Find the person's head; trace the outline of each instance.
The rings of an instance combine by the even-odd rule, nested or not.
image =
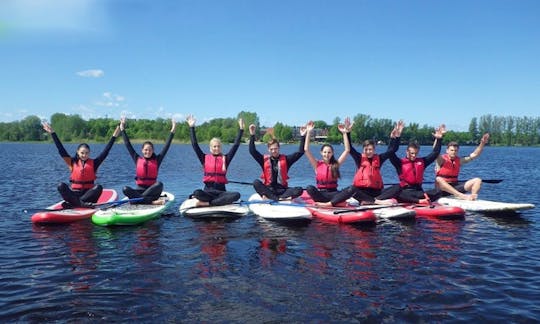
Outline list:
[[[363,143],[363,153],[369,158],[373,157],[375,153],[375,141],[373,140],[365,140]]]
[[[272,157],[277,158],[280,154],[280,145],[278,140],[274,138],[267,143],[268,149],[269,152]]]
[[[333,147],[329,144],[323,144],[321,147],[320,151],[322,158],[325,162],[329,162],[334,156],[334,152]]]
[[[209,148],[212,155],[218,155],[222,154],[222,144],[220,139],[215,137],[211,139],[209,143]]]
[[[339,164],[337,160],[336,159],[335,160],[333,147],[329,144],[323,144],[320,151],[324,162],[330,165],[332,176],[336,178],[340,178]]]
[[[86,161],[90,156],[90,149],[88,144],[86,143],[82,143],[78,145],[76,153],[79,159],[83,161]]]
[[[406,152],[406,156],[410,161],[414,161],[416,158],[419,150],[419,146],[416,142],[412,142],[408,144]]]
[[[153,155],[154,151],[154,147],[152,142],[148,141],[146,141],[142,144],[142,148],[141,151],[143,155],[144,158],[149,158]]]
[[[459,144],[457,142],[453,141],[452,141],[448,143],[447,147],[446,152],[450,158],[454,158],[457,156],[459,148]]]

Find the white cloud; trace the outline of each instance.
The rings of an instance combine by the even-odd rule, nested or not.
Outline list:
[[[104,71],[99,69],[89,69],[91,70],[86,70],[77,72],[76,74],[82,77],[95,78],[99,78],[104,76]]]
[[[104,92],[102,96],[102,100],[96,102],[97,107],[98,106],[107,107],[118,107],[125,106],[124,101],[125,103],[125,97],[120,95],[114,94],[110,92]]]

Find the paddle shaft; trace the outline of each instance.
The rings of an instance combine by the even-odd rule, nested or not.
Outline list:
[[[485,183],[495,184],[499,183],[503,181],[503,179],[482,179],[482,182]],[[247,185],[253,185],[253,183],[251,182],[235,181],[229,180],[228,183]],[[424,181],[423,184],[433,184],[436,182],[432,181]],[[389,184],[385,184],[388,185],[396,185],[400,183],[391,183]]]
[[[94,204],[91,209],[105,209],[107,208],[116,206],[127,203],[134,202],[142,201],[143,199],[142,197],[140,198],[125,199],[108,202],[98,204]],[[39,209],[35,208],[33,209],[23,209],[24,214],[25,213],[30,213],[54,211],[66,210],[66,208],[52,209],[45,208]],[[86,207],[78,207],[81,208],[88,208]],[[72,208],[67,208],[68,209],[74,209]]]

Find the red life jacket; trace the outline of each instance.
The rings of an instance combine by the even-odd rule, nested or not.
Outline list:
[[[278,168],[279,172],[278,177],[278,182],[285,187],[288,187],[288,171],[286,159],[286,155],[280,154],[278,164]],[[270,159],[270,155],[265,155],[264,157],[263,172],[261,176],[262,181],[266,185],[270,185],[272,181],[272,167]]]
[[[338,186],[338,179],[333,177],[331,170],[331,166],[321,160],[317,161],[316,176],[316,183],[318,189],[336,189]]]
[[[453,160],[447,155],[449,154],[445,154],[441,156],[443,160],[443,164],[442,164],[440,169],[436,172],[436,176],[440,176],[447,182],[454,183],[458,182],[458,177],[460,169],[460,158],[456,156]]]
[[[76,162],[72,163],[72,167],[70,179],[72,189],[77,190],[91,189],[94,185],[94,181],[96,180],[96,176],[94,168],[94,163],[93,159],[87,159],[85,162],[77,158]]]
[[[137,159],[136,168],[136,175],[135,179],[137,185],[144,186],[150,186],[157,181],[158,171],[158,163],[156,158],[147,159],[141,156]]]
[[[423,158],[418,158],[412,161],[406,158],[401,159],[402,164],[401,169],[401,173],[399,176],[400,182],[400,186],[404,187],[408,185],[421,185],[423,181],[423,176],[425,169],[425,164]]]
[[[218,155],[206,154],[205,157],[204,170],[203,183],[213,182],[223,184],[229,183],[226,177],[225,157],[222,155]]]
[[[383,182],[382,177],[380,171],[381,164],[379,155],[375,154],[370,162],[368,158],[362,153],[360,166],[357,170],[354,177],[353,181],[353,185],[357,187],[379,189],[383,189]]]

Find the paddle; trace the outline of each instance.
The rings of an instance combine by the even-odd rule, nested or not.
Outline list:
[[[499,183],[503,181],[503,179],[482,179],[482,182],[485,183],[495,184]],[[425,181],[421,184],[433,184],[436,182],[434,181]],[[387,185],[397,185],[400,183],[387,183],[389,184],[384,184]]]
[[[142,201],[144,199],[141,197],[139,198],[125,199],[114,201],[107,202],[98,204],[94,204],[92,209],[105,209],[121,205],[127,203]],[[72,209],[74,208],[70,208],[50,209],[44,208],[40,209],[36,208],[31,208],[29,209],[23,209],[22,212],[27,213],[47,212],[48,211],[58,211]],[[79,207],[82,208],[87,208],[85,207]]]
[[[368,210],[385,208],[401,206],[404,204],[399,204],[383,205],[372,205],[355,208],[350,209],[338,210],[333,212],[333,214],[341,214]]]

